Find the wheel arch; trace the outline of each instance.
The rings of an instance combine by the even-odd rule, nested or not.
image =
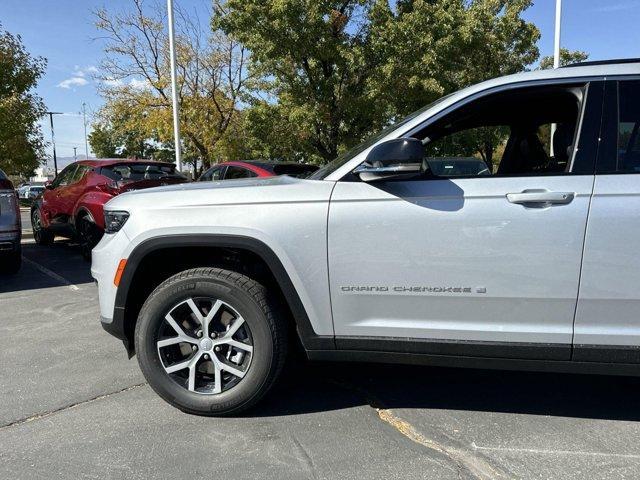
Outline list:
[[[129,256],[116,293],[113,322],[109,331],[122,339],[129,354],[134,355],[133,334],[139,311],[148,295],[164,280],[174,274],[190,268],[206,266],[215,266],[245,273],[276,290],[283,307],[287,309],[290,318],[303,347],[307,350],[331,350],[335,348],[333,336],[320,336],[315,333],[305,308],[286,270],[278,257],[269,246],[257,239],[245,236],[210,234],[188,235],[178,234],[158,237],[147,240],[136,246]]]

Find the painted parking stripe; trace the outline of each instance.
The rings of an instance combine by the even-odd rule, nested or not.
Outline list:
[[[71,291],[79,291],[79,287],[73,284],[63,277],[41,265],[23,256],[23,260],[24,262],[40,271],[40,272],[57,281],[68,287]]]

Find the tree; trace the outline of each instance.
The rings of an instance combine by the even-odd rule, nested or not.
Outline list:
[[[560,48],[560,66],[564,66],[585,61],[589,58],[589,54],[587,52],[575,50],[576,51],[572,51],[565,48]],[[553,68],[554,64],[554,56],[546,56],[541,59],[539,67],[541,70]]]
[[[104,35],[105,57],[101,65],[102,92],[106,102],[99,115],[102,122],[113,126],[112,134],[135,130],[135,139],[144,138],[152,144],[173,142],[170,72],[168,40],[164,27],[166,22],[164,5],[154,3],[147,9],[143,0],[132,0],[132,11],[112,14],[103,9],[96,11],[96,26]],[[247,80],[245,64],[247,57],[246,49],[231,37],[218,30],[207,35],[200,30],[200,26],[182,11],[178,10],[176,48],[178,79],[178,93],[181,111],[181,131],[183,135],[185,158],[200,159],[205,167],[219,156],[218,146],[227,144],[223,141],[239,115],[239,105]],[[119,119],[124,115],[126,120]]]
[[[0,24],[0,168],[13,175],[31,176],[39,164],[39,159],[44,156],[44,140],[37,121],[45,114],[46,109],[41,98],[34,94],[33,90],[46,69],[46,60],[41,57],[32,57],[25,49],[19,36],[15,36],[4,30]]]
[[[392,8],[387,0],[228,0],[224,3],[215,2],[214,26],[239,39],[251,52],[250,71],[262,81],[264,98],[254,99],[252,106],[258,111],[248,113],[249,131],[265,138],[310,160],[324,162],[333,159],[341,151],[355,144],[393,119],[406,114],[455,89],[498,75],[520,71],[539,57],[536,42],[540,34],[534,25],[523,20],[520,15],[531,4],[530,0],[398,0]]]

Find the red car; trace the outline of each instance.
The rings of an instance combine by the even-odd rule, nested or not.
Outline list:
[[[258,177],[268,177],[280,175],[288,175],[296,177],[306,177],[317,170],[318,166],[291,162],[275,162],[251,160],[249,161],[236,161],[220,163],[210,168],[201,175],[198,181],[212,181]]]
[[[84,256],[89,257],[92,248],[98,243],[104,232],[103,205],[115,196],[127,191],[185,182],[188,179],[178,172],[173,164],[151,161],[110,159],[108,160],[88,160],[76,162],[63,169],[52,182],[47,184],[41,200],[35,203],[30,213],[35,241],[41,245],[51,244],[56,235],[70,238],[77,237]]]

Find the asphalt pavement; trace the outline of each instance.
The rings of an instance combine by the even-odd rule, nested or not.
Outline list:
[[[128,360],[122,345],[103,331],[98,320],[97,291],[89,275],[89,266],[72,243],[58,240],[51,248],[24,243],[25,266],[18,275],[0,277],[0,479],[79,478],[120,479],[176,478],[291,479],[627,479],[640,478],[640,410],[638,406],[640,379],[629,378],[351,364],[303,364],[283,378],[266,400],[248,413],[236,418],[205,418],[184,414],[164,403],[146,384],[134,359]]]

